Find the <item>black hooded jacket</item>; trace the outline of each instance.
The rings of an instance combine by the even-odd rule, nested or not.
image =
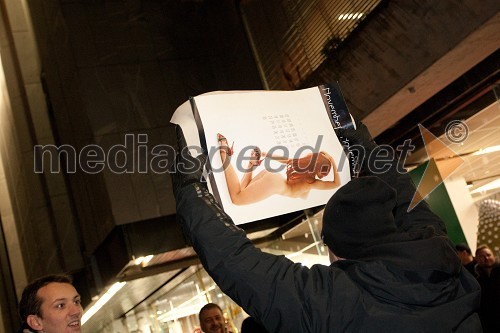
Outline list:
[[[393,212],[398,229],[396,233],[379,242],[368,246],[353,260],[338,261],[330,266],[315,265],[310,268],[294,263],[285,257],[265,253],[255,247],[240,228],[236,227],[207,191],[203,184],[195,183],[176,190],[178,218],[205,268],[220,288],[248,313],[262,322],[269,332],[297,333],[349,332],[481,332],[480,322],[476,311],[479,306],[480,288],[476,280],[464,270],[446,233],[444,224],[423,202],[408,213],[407,209],[415,190],[409,175],[392,172],[380,177],[397,191],[397,205]]]

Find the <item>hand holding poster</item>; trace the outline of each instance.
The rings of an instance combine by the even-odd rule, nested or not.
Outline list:
[[[185,103],[176,111],[171,121],[182,127],[188,145],[199,147],[208,154],[207,177],[209,188],[226,212],[238,224],[249,222],[325,204],[335,191],[351,179],[351,168],[343,148],[333,128],[354,126],[337,84],[294,91],[250,91],[209,93],[191,98],[189,104]]]

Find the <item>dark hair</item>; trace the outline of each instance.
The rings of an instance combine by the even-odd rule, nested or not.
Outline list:
[[[459,252],[466,251],[469,255],[473,255],[472,254],[470,247],[465,243],[458,243],[460,244],[456,244],[455,247],[456,251]]]
[[[39,289],[51,283],[65,283],[72,284],[72,277],[65,275],[49,275],[37,279],[32,282],[24,289],[19,305],[19,313],[21,318],[23,322],[26,322],[28,315],[36,315],[42,317],[41,308],[42,299],[39,298],[37,294]]]
[[[205,310],[209,310],[210,309],[215,308],[219,309],[222,314],[223,314],[223,312],[220,306],[214,303],[208,303],[205,305],[200,309],[198,317],[200,322],[201,322],[201,315]]]
[[[482,250],[487,249],[491,251],[492,252],[493,252],[489,246],[484,244],[479,246],[476,249],[476,255],[477,257],[477,253]]]
[[[241,333],[268,333],[268,332],[262,324],[252,317],[247,317],[247,318],[243,320],[241,328]]]

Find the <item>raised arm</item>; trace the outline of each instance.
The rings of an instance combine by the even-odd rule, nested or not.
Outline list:
[[[248,313],[257,318],[272,332],[313,332],[315,325],[324,324],[312,319],[320,309],[330,306],[319,296],[324,293],[322,284],[327,284],[329,288],[333,288],[330,283],[337,273],[331,272],[320,278],[313,277],[329,267],[311,269],[294,263],[285,257],[268,254],[255,247],[247,237],[244,231],[233,224],[232,220],[221,208],[207,189],[204,183],[200,181],[201,171],[205,158],[195,159],[188,154],[179,154],[176,165],[178,169],[172,175],[175,196],[177,203],[177,218],[181,225],[185,234],[190,240],[204,267],[224,293],[231,297]],[[187,171],[185,166],[195,165],[199,165]],[[186,144],[180,143],[181,148]]]

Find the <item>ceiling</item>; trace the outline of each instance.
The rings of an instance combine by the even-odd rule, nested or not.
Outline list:
[[[500,179],[500,151],[479,155],[475,155],[471,154],[487,147],[500,146],[500,102],[494,102],[476,114],[460,123],[455,123],[461,126],[465,125],[462,139],[457,144],[449,140],[450,133],[448,132],[440,136],[439,139],[458,156],[463,159],[463,164],[458,167],[450,176],[456,178],[463,177],[466,183],[470,185],[469,189],[471,192],[477,189],[481,186],[495,180]],[[429,159],[425,148],[422,148],[417,151],[412,153],[406,161],[406,165],[411,167],[422,163]],[[433,157],[439,162],[449,160],[449,150],[433,151]],[[477,201],[500,191],[500,187],[483,193],[472,193],[473,199]]]

